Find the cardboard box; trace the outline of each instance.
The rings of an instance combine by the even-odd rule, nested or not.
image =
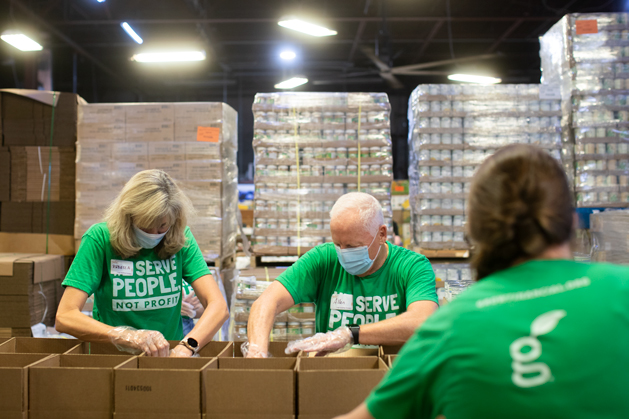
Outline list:
[[[379,346],[380,353],[380,355],[383,359],[387,356],[392,355],[397,355],[401,349],[404,345],[403,344],[401,345]]]
[[[29,372],[28,370],[29,366],[49,356],[45,354],[16,354],[2,353],[0,356],[0,411],[3,418],[14,419],[27,419],[29,407],[28,404]]]
[[[80,341],[75,339],[65,339],[16,337],[0,344],[0,353],[17,353],[40,354],[62,354],[75,347],[80,344]]]
[[[206,358],[213,358],[217,357],[221,358],[226,357],[233,358],[233,350],[234,346],[233,342],[221,341],[211,341],[202,348],[198,353],[199,357]],[[169,341],[170,346],[171,350],[175,348],[179,343],[181,341]]]
[[[385,360],[387,364],[388,367],[391,368],[393,367],[393,364],[398,356],[399,355],[387,355]]]
[[[238,358],[219,358],[218,363],[218,369],[209,369],[203,372],[203,379],[206,403],[205,418],[210,419],[242,419],[250,417],[266,419],[295,419],[295,387],[296,381],[295,374],[296,360],[287,358],[250,359]]]
[[[299,353],[287,354],[284,352],[289,342],[269,342],[269,347],[268,351],[273,358],[293,358],[298,357]],[[243,354],[241,348],[243,342],[234,342],[234,358],[242,358]]]
[[[336,354],[332,353],[325,356],[328,357],[339,357],[344,358],[367,357],[380,357],[380,349],[377,347],[353,347],[347,351]],[[309,353],[303,353],[302,356],[305,357],[315,357],[317,352],[311,352]]]
[[[167,358],[137,357],[137,368],[127,368],[123,366],[115,368],[115,409],[114,418],[119,419],[146,419],[158,417],[166,417],[182,419],[200,419],[204,401],[201,388],[202,372],[217,368],[217,360],[205,358]]]
[[[45,233],[63,235],[70,235],[74,233],[74,224],[75,202],[2,202],[0,213],[0,231],[10,233]]]
[[[0,253],[16,252],[23,253],[47,253],[53,255],[75,255],[75,240],[73,235],[69,235],[21,233],[12,233],[0,232]]]
[[[0,202],[6,201],[10,201],[10,190],[11,182],[10,176],[11,170],[11,163],[9,149],[6,147],[0,147]]]
[[[356,358],[324,358],[299,358],[297,369],[297,394],[299,414],[299,419],[320,419],[329,418],[349,412],[362,403],[372,390],[381,380],[389,369],[382,359],[370,357]]]
[[[73,418],[108,419],[112,417],[114,402],[114,367],[118,371],[137,367],[138,358],[133,356],[105,355],[57,355],[45,359],[30,367],[29,376],[29,418],[36,419],[44,418],[49,419],[69,419]]]
[[[30,327],[26,328],[16,328],[4,327],[0,327],[0,338],[5,339],[13,337],[32,337],[32,331]]]

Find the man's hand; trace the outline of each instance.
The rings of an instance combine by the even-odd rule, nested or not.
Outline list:
[[[302,351],[307,352],[317,352],[316,356],[323,356],[329,353],[346,350],[353,344],[353,335],[348,327],[340,327],[334,331],[323,333],[318,333],[313,336],[306,339],[290,342],[285,350],[286,354]]]
[[[260,345],[255,344],[251,344],[248,342],[244,342],[241,346],[241,350],[243,357],[248,358],[269,358],[269,353],[263,350]]]

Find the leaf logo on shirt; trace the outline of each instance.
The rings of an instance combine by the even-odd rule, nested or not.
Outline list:
[[[567,315],[566,310],[554,310],[543,314],[534,319],[531,325],[531,332],[530,336],[521,337],[513,342],[510,346],[510,354],[513,360],[512,365],[513,372],[512,376],[512,380],[515,385],[522,388],[529,388],[539,386],[553,379],[550,368],[545,363],[539,362],[534,362],[542,355],[542,348],[541,343],[536,337],[547,334],[554,330],[557,326],[560,320]],[[524,351],[525,348],[530,350]]]

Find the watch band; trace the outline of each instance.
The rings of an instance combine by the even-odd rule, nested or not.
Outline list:
[[[357,345],[359,342],[360,325],[356,324],[353,324],[348,326],[352,334],[353,338],[353,344]]]
[[[182,345],[188,349],[191,350],[193,355],[197,354],[198,350],[198,344],[197,347],[192,346],[186,339],[184,339],[178,343],[181,345]],[[196,344],[196,341],[195,342]]]

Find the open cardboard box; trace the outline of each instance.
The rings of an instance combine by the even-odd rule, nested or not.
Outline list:
[[[381,380],[389,369],[382,359],[375,357],[337,358],[321,357],[319,358],[299,358],[297,368],[297,389],[298,411],[299,419],[324,419],[347,413],[362,403],[372,390]]]
[[[234,358],[219,358],[218,363],[219,369],[209,369],[203,372],[203,377],[206,406],[204,419],[244,419],[248,418],[275,419],[295,419],[295,386],[296,382],[295,371],[297,359],[293,358],[278,358],[256,359]]]
[[[221,341],[211,341],[198,351],[198,356],[202,358],[213,358],[217,357],[221,358],[226,357],[233,358],[233,349],[234,345],[233,342]],[[181,341],[168,341],[170,345],[171,350],[175,348],[179,343]]]
[[[385,356],[390,355],[397,355],[401,349],[404,345],[403,344],[401,345],[380,346],[380,356],[384,358]]]
[[[200,419],[204,401],[202,394],[202,372],[217,368],[217,360],[205,358],[171,358],[137,357],[137,368],[128,369],[123,366],[115,368],[115,401],[114,418],[119,419],[150,419],[159,418]]]
[[[51,356],[29,367],[29,418],[36,419],[44,418],[51,419],[111,419],[113,411],[114,389],[114,367],[121,369],[135,368],[138,358],[133,356],[105,355],[64,355]]]
[[[326,355],[326,357],[338,357],[342,358],[365,357],[376,357],[380,356],[380,349],[377,347],[353,347],[347,351],[339,353],[338,354],[334,353]],[[315,357],[317,352],[310,352],[306,353],[304,352],[302,356],[305,357]]]
[[[398,356],[399,355],[386,355],[386,357],[385,361],[389,368],[393,368],[393,364]]]
[[[62,354],[66,352],[80,344],[80,340],[72,339],[36,338],[17,337],[0,344],[0,353],[27,353],[50,354]]]
[[[284,352],[289,342],[279,341],[274,342],[269,342],[269,347],[268,351],[273,358],[288,358],[297,357],[300,353],[287,354]],[[234,358],[242,358],[243,354],[241,348],[241,347],[244,342],[234,342]]]
[[[15,419],[26,419],[28,415],[28,378],[29,380],[28,370],[29,366],[50,356],[46,354],[24,354],[2,353],[0,356],[0,410],[2,418]]]
[[[116,346],[110,343],[102,342],[82,342],[64,353],[67,354],[85,354],[108,355],[129,355],[129,353],[123,352],[117,349]],[[233,342],[221,342],[213,341],[209,343],[199,351],[199,357],[209,358],[220,357],[233,357]],[[179,342],[179,341],[169,341],[171,351]]]

